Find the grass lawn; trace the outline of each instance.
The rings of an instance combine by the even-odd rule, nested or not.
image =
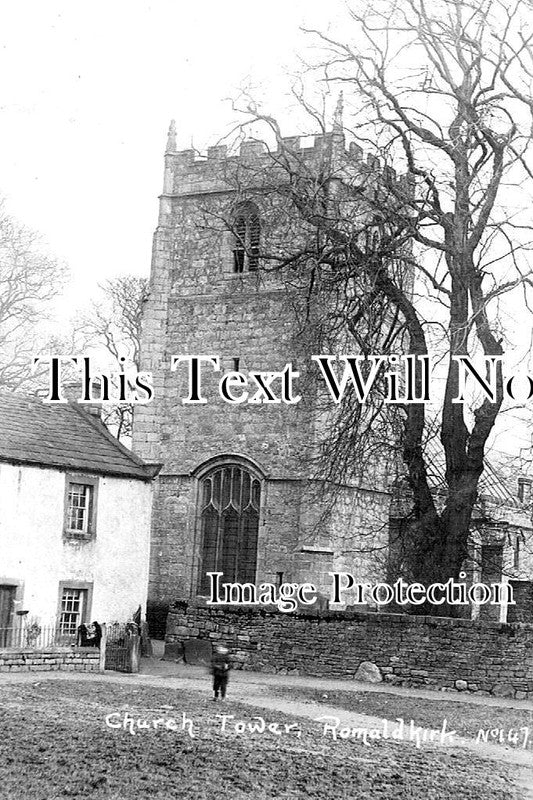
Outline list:
[[[266,720],[301,725],[301,739],[294,733],[256,733],[222,732],[219,713],[233,714],[236,720],[249,721],[262,711],[230,701],[215,705],[206,696],[183,690],[176,691],[121,683],[46,680],[0,685],[0,797],[12,800],[54,800],[61,798],[132,800],[182,798],[186,800],[274,800],[278,798],[306,798],[310,800],[385,800],[429,798],[436,800],[509,800],[518,798],[511,781],[511,768],[454,751],[416,749],[413,745],[380,740],[367,745],[360,741],[332,741],[322,737],[318,723],[265,711]],[[132,720],[174,719],[179,730],[145,728],[132,735],[128,730],[107,728],[104,717],[111,712],[113,724],[123,723],[126,712]],[[193,739],[181,727],[184,713],[192,721]]]
[[[295,700],[322,703],[357,713],[393,720],[401,718],[407,721],[413,719],[417,725],[428,728],[439,728],[445,718],[448,728],[456,730],[458,735],[476,739],[479,730],[518,730],[528,727],[530,734],[525,747],[533,750],[533,711],[525,709],[505,708],[496,706],[468,703],[468,695],[463,696],[460,703],[444,699],[426,699],[381,692],[330,691],[284,687],[271,687],[270,692]],[[492,743],[499,744],[497,736],[487,739]],[[521,734],[521,744],[525,734]]]

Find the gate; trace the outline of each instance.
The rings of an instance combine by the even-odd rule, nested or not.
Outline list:
[[[140,639],[138,626],[134,623],[121,624],[115,623],[106,626],[105,661],[105,669],[131,673],[139,672]]]

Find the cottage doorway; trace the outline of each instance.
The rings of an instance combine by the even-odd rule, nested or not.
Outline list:
[[[10,636],[10,629],[12,626],[12,621],[16,591],[17,586],[2,584],[0,587],[0,647],[6,647]]]

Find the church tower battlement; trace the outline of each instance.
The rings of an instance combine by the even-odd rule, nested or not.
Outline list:
[[[164,224],[171,207],[170,199],[178,196],[207,194],[219,191],[226,192],[239,171],[245,176],[249,175],[249,188],[261,188],[260,174],[271,176],[280,157],[293,157],[301,165],[317,167],[327,161],[332,172],[358,173],[368,179],[384,170],[388,171],[388,181],[402,183],[410,179],[405,174],[397,175],[392,167],[382,165],[377,157],[369,153],[365,155],[361,147],[352,141],[346,148],[344,134],[340,126],[322,135],[281,137],[279,149],[269,150],[265,142],[253,140],[241,142],[238,153],[230,153],[226,144],[208,147],[206,156],[202,156],[193,149],[177,151],[175,122],[171,121],[165,153],[165,161],[163,191],[161,198],[159,224]]]

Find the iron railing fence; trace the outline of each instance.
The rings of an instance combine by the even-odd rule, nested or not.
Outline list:
[[[31,625],[6,628],[0,628],[0,648],[28,648],[41,650],[54,646],[70,646],[76,644],[77,637],[76,633],[66,632],[58,624],[50,625],[43,625],[35,623]]]

